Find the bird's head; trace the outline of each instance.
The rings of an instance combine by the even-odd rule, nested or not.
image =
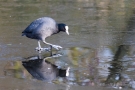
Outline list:
[[[66,32],[69,36],[69,32],[68,29],[69,29],[67,25],[62,23],[59,23],[58,26],[58,30],[61,31]]]

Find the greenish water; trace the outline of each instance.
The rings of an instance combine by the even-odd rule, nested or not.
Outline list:
[[[104,89],[102,90],[115,89],[134,89],[135,78],[134,75],[135,65],[134,61],[135,45],[134,46],[135,40],[135,13],[134,0],[95,0],[56,0],[17,0],[0,0],[0,64],[0,90],[45,90],[43,89],[52,90],[81,90],[85,89],[91,90]],[[63,47],[63,49],[59,51],[53,50],[52,53],[48,52],[43,52],[40,54],[33,49],[38,45],[36,40],[29,39],[21,36],[21,32],[34,20],[38,18],[44,16],[48,16],[54,18],[57,22],[61,22],[66,23],[69,27],[69,36],[62,32],[46,39],[48,42],[59,45]],[[42,46],[49,47],[47,46],[42,43]]]

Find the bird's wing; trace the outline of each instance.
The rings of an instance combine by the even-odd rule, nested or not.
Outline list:
[[[44,22],[43,21],[42,19],[38,19],[34,21],[21,33],[32,33],[33,31],[34,30],[40,25]]]

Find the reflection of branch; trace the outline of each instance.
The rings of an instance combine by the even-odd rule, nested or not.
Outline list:
[[[112,61],[117,61],[119,58],[121,54],[121,52],[123,49],[123,45],[121,45],[117,48],[119,49],[117,50],[115,55],[114,56],[114,60]]]
[[[113,67],[108,68],[110,71],[110,73],[106,81],[107,84],[112,83],[118,82],[121,78],[122,66],[123,68],[122,63],[122,61],[121,60],[124,55],[125,54],[125,50],[124,45],[120,45],[118,48],[118,50],[117,50],[113,60],[111,63],[111,66]],[[124,50],[124,54],[123,53]]]

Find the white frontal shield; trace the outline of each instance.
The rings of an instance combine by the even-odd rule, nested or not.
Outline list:
[[[66,32],[69,36],[69,32],[68,29],[69,29],[68,26],[65,26]]]

